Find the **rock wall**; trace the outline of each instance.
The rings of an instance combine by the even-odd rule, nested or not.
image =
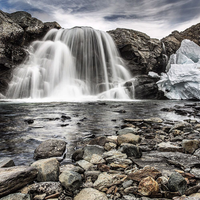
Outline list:
[[[44,23],[37,19],[32,17],[29,13],[22,11],[16,12],[11,14],[5,13],[0,10],[0,93],[4,94],[8,85],[8,83],[11,78],[11,74],[12,70],[16,65],[21,63],[25,59],[27,55],[26,48],[32,41],[42,38],[50,29],[55,28],[61,28],[57,22],[50,22]]]
[[[159,74],[165,71],[167,63],[167,56],[168,58],[178,50],[181,44],[182,40],[188,39],[200,45],[200,41],[199,37],[200,33],[200,23],[189,28],[182,32],[174,31],[170,35],[166,37],[161,40],[151,38],[147,35],[143,33],[134,30],[124,29],[119,28],[108,32],[114,40],[117,46],[122,57],[125,61],[129,70],[131,71],[132,75],[136,77],[135,90],[135,99],[161,99],[165,98],[162,93],[158,91],[158,88],[156,82],[158,79],[146,76],[151,70]]]
[[[163,71],[162,46],[162,44],[160,40],[151,38],[147,35],[144,33],[138,31],[126,29],[117,28],[116,30],[108,31],[108,32],[112,37],[113,38],[122,57],[127,63],[127,65],[129,69],[132,73],[133,75],[137,75],[148,74],[149,71],[154,71],[159,73]]]

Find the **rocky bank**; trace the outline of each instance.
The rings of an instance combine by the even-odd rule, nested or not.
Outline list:
[[[128,68],[136,79],[135,84],[135,99],[158,99],[163,98],[163,94],[159,92],[156,83],[159,78],[147,76],[150,71],[158,73],[164,72],[167,64],[167,58],[179,48],[182,40],[185,39],[189,39],[200,45],[199,38],[199,23],[189,28],[182,32],[175,31],[161,40],[151,38],[144,33],[133,30],[119,28],[108,32],[114,40],[118,49]],[[44,23],[37,19],[32,17],[29,13],[21,11],[9,14],[2,11],[0,11],[0,75],[1,73],[0,82],[0,93],[4,94],[11,78],[12,70],[15,66],[23,62],[27,55],[26,47],[33,41],[42,38],[47,32],[49,30],[53,28],[61,28],[59,24],[55,22],[50,22]]]
[[[30,166],[15,166],[14,162],[9,158],[0,158],[0,196],[1,200],[7,200],[11,199],[20,200],[42,200],[46,199],[59,200],[138,200],[163,200],[167,199],[182,200],[196,200],[200,199],[200,143],[199,136],[200,130],[199,111],[200,103],[187,103],[183,106],[176,105],[172,108],[163,108],[162,111],[169,112],[174,112],[179,115],[184,115],[189,117],[183,121],[172,121],[159,118],[155,116],[147,119],[124,119],[124,122],[114,136],[108,136],[96,137],[84,140],[84,143],[78,144],[79,148],[74,151],[71,163],[66,164],[62,164],[66,150],[66,141],[55,139],[50,139],[42,143],[36,148],[33,156],[35,160]]]

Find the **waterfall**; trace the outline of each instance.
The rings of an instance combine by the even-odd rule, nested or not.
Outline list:
[[[166,48],[164,42],[162,42],[162,51],[163,49],[162,55],[163,59],[162,57],[163,61],[164,67],[166,67],[169,59],[167,55]]]
[[[71,29],[53,29],[48,32],[42,41],[34,41],[29,48],[29,56],[26,61],[15,69],[13,73],[13,78],[10,84],[6,97],[14,99],[23,98],[30,98],[34,99],[39,98],[61,98],[65,99],[76,98],[81,98],[85,96],[95,96],[99,98],[114,99],[112,98],[126,99],[133,98],[130,94],[130,88],[126,88],[125,82],[131,78],[130,74],[124,66],[123,60],[120,57],[112,38],[105,32],[95,30],[89,27],[75,27]]]

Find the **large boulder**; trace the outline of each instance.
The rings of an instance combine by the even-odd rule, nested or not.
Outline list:
[[[50,159],[45,159],[39,160],[33,163],[34,164],[30,165],[38,170],[37,181],[40,182],[54,181],[58,181],[59,174],[60,172],[59,167],[59,163],[56,158],[48,158]]]
[[[34,159],[43,159],[53,157],[61,157],[64,153],[66,149],[66,142],[63,140],[54,139],[50,139],[43,142],[35,149],[34,154]]]
[[[19,189],[35,180],[38,172],[37,169],[36,169],[32,167],[20,166],[16,166],[18,167],[0,168],[0,197],[4,196],[13,192]]]

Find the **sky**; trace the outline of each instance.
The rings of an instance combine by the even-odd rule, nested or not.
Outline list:
[[[44,22],[51,21],[56,21],[64,28],[71,28],[75,26],[89,26],[99,30],[107,31],[116,29],[117,28],[127,28],[143,32],[151,37],[160,39],[168,35],[175,30],[182,31],[200,22],[200,0],[0,0],[0,9],[5,12],[11,13],[17,11],[28,11],[32,16],[37,18]]]

